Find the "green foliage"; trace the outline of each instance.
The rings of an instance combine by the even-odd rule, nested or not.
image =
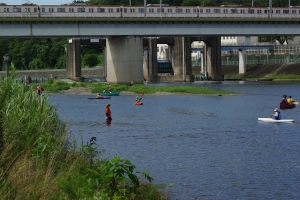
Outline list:
[[[180,5],[183,6],[200,6],[200,1],[198,0],[183,0],[182,4]]]
[[[94,174],[100,175],[102,180],[107,187],[108,191],[106,191],[109,195],[111,199],[113,199],[117,196],[121,196],[127,193],[129,194],[125,195],[125,196],[129,197],[128,195],[132,193],[137,193],[137,189],[140,185],[139,179],[138,179],[137,175],[134,174],[134,170],[136,167],[128,160],[122,159],[118,156],[114,156],[111,160],[107,160],[103,161],[99,169],[100,173],[93,171]],[[142,173],[146,178],[147,176],[147,180],[151,182],[153,179],[149,176],[147,172]],[[129,177],[130,183],[130,184],[126,183],[126,179],[127,181]]]
[[[147,94],[158,92],[164,92],[179,93],[200,94],[238,94],[235,92],[231,92],[219,90],[214,90],[203,87],[183,86],[145,86],[141,84],[135,84],[132,86],[117,84],[111,84],[112,91],[128,91],[140,94],[144,93]],[[104,89],[108,90],[107,89],[107,84],[105,83],[98,83],[93,86],[91,93],[95,93],[100,92]]]
[[[98,62],[97,57],[97,55],[95,54],[85,54],[82,58],[82,59],[84,66],[90,67],[91,66],[96,66]]]
[[[40,84],[45,90],[45,92],[57,92],[70,89],[71,85],[71,84],[64,81],[59,81],[61,80],[54,81],[53,79],[49,79],[45,82]],[[35,88],[36,88],[38,84],[32,84],[34,89]]]

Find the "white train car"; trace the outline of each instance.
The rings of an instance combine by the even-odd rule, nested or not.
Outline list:
[[[114,18],[121,17],[121,10],[120,6],[96,6],[88,4],[78,4],[74,3],[76,4],[55,5],[41,5],[40,8],[40,17],[57,17],[78,18],[90,18],[100,17],[110,18],[108,17]]]
[[[44,5],[28,4],[28,3],[20,5],[8,5],[4,3],[0,3],[0,18],[6,17],[19,18],[28,17],[32,18],[36,17],[45,18],[55,18],[53,17],[62,18],[300,18],[300,6],[282,7],[274,7],[270,9],[269,7],[246,7],[235,5],[209,6],[170,6],[167,4],[148,4],[146,7],[142,6],[97,6],[86,3],[77,3],[57,5]]]
[[[13,18],[16,17],[20,18],[27,17],[38,17],[39,10],[39,6],[35,4],[31,4],[13,5],[8,5],[5,3],[0,3],[0,17],[3,18],[9,17]]]

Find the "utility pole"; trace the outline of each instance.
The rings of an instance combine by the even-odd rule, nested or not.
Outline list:
[[[10,56],[6,55],[7,56],[3,56],[3,58],[6,64],[6,78],[10,77],[9,76],[9,70]]]

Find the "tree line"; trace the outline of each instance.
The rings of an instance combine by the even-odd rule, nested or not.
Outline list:
[[[50,69],[62,69],[66,68],[66,54],[68,38],[32,38],[34,39],[22,38],[18,39],[12,38],[4,38],[0,40],[0,56],[2,59],[4,55],[9,55],[12,64],[15,69],[20,70],[27,70]],[[103,47],[82,45],[81,47],[82,59],[82,66],[95,66],[102,61],[98,59],[98,55],[102,54],[103,50]],[[0,70],[5,70],[5,63],[3,62],[0,66]]]

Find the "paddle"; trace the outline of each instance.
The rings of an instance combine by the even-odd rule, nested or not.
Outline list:
[[[142,93],[140,100],[141,100],[144,95],[144,93]]]
[[[300,103],[298,102],[293,102],[293,104],[298,105]]]

